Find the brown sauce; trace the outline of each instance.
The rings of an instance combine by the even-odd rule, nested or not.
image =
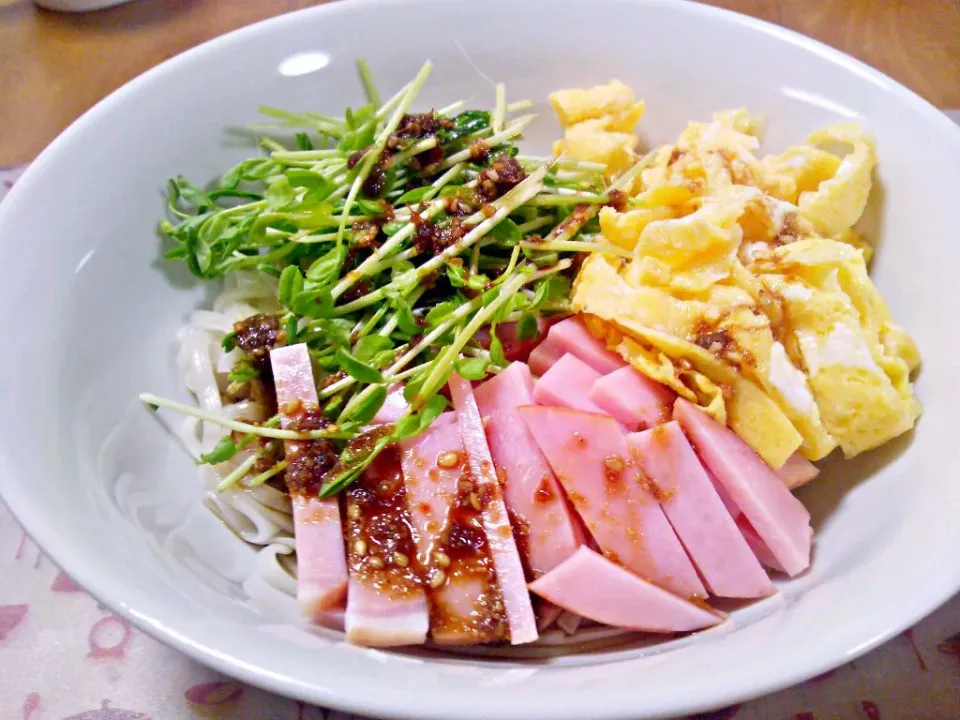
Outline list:
[[[288,464],[284,474],[289,494],[293,496],[316,497],[327,473],[337,462],[339,454],[333,442],[326,439],[288,441],[286,445],[286,457]],[[293,417],[287,428],[300,432],[325,429],[330,422],[323,414],[319,406],[311,403],[305,404],[298,401],[294,403],[287,403],[282,409],[285,414]]]
[[[465,467],[457,486],[457,494],[451,506],[447,524],[438,535],[425,568],[427,586],[431,588],[431,610],[430,627],[434,638],[440,642],[477,643],[505,642],[510,636],[504,606],[483,524],[482,509],[489,500],[489,490],[474,481]],[[445,589],[448,584],[455,585],[463,582],[478,586],[480,590],[469,615],[452,611],[445,601]]]
[[[415,563],[416,550],[407,516],[405,491],[398,450],[394,447],[387,447],[361,477],[345,491],[346,515],[346,533],[348,564],[351,575],[360,579],[392,597],[401,597],[421,591],[423,584]]]
[[[481,171],[477,179],[477,193],[486,202],[490,202],[500,197],[520,183],[526,178],[526,174],[522,167],[516,159],[508,155],[502,155],[493,161],[491,166]]]
[[[249,357],[254,368],[265,380],[272,380],[272,374],[269,352],[279,344],[280,328],[279,316],[272,314],[258,314],[239,321],[234,324],[234,343]]]
[[[424,219],[414,212],[413,219],[415,230],[411,242],[418,252],[433,255],[438,255],[451,246],[458,242],[473,229],[473,225],[467,224],[457,217],[449,218],[443,225]]]

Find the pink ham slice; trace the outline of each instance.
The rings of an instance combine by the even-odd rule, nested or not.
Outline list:
[[[453,373],[449,381],[449,387],[456,413],[459,428],[471,474],[480,496],[482,522],[506,612],[511,644],[534,642],[538,637],[536,622],[529,594],[526,587],[523,569],[475,398],[470,382]]]
[[[604,411],[590,399],[590,392],[594,384],[601,376],[599,372],[572,354],[566,354],[555,363],[536,383],[533,390],[533,399],[537,404],[551,406],[566,407],[593,413],[603,413]]]
[[[518,323],[512,322],[499,324],[496,331],[498,339],[500,340],[504,355],[508,362],[526,362],[532,353],[541,343],[549,326],[549,321],[538,316],[535,336],[531,338],[521,339],[518,332]],[[486,327],[477,332],[475,339],[485,349],[489,349],[490,343],[490,333]]]
[[[403,384],[397,383],[390,387],[387,397],[383,404],[373,419],[373,424],[386,424],[395,423],[402,415],[407,408],[407,403],[403,396]]]
[[[632,431],[651,428],[668,421],[671,416],[676,394],[667,387],[648,378],[632,367],[625,366],[599,378],[595,381],[589,394],[590,399],[598,406]]]
[[[454,413],[448,412],[441,415],[420,435],[400,443],[401,460],[407,506],[414,540],[421,566],[429,566],[431,553],[437,536],[446,524],[451,505],[457,495],[457,484],[463,472],[462,461],[463,447]],[[456,463],[448,467],[441,466],[437,461],[443,456],[459,458]]]
[[[492,563],[480,522],[473,515],[467,490],[462,490],[461,485],[471,485],[464,449],[455,412],[441,414],[422,434],[400,444],[406,502],[419,566],[429,580],[441,569],[447,580],[427,590],[431,606],[430,635],[435,643],[445,645],[466,645],[501,640],[502,612],[495,609],[500,596]],[[455,535],[462,540],[459,551],[453,554],[441,537]]]
[[[530,353],[528,362],[531,370],[537,377],[542,376],[562,357],[566,354],[565,351],[549,342],[549,335],[548,338],[542,342]]]
[[[727,509],[754,555],[763,566],[780,572],[784,572],[783,568],[766,546],[742,512],[729,496],[717,479],[712,474],[708,468],[704,467],[706,472],[719,496]]]
[[[517,407],[533,403],[533,381],[528,365],[515,361],[503,371],[475,389],[475,397],[484,425],[492,457],[503,486],[504,498],[530,579],[537,578],[571,555],[583,541],[583,532],[579,520],[571,510],[549,465],[520,418]],[[543,602],[538,609],[538,626],[541,630],[550,626],[560,616],[560,609]]]
[[[429,610],[422,582],[416,571],[413,542],[407,519],[403,479],[398,450],[388,447],[374,461],[360,479],[348,488],[345,494],[347,510],[349,584],[345,617],[346,641],[367,646],[385,647],[425,643],[429,625]]]
[[[570,317],[551,327],[546,338],[530,356],[530,366],[534,373],[541,375],[565,354],[574,355],[601,374],[608,374],[622,367],[626,364],[618,355],[607,350],[603,342],[592,335],[579,317]]]
[[[347,589],[347,575],[339,504],[336,498],[322,500],[297,494],[292,499],[295,539],[298,563],[297,599],[302,615],[313,618],[326,611],[342,607]],[[276,390],[278,406],[281,410],[281,426],[286,427],[296,418],[283,412],[284,407],[317,405],[318,401],[309,355],[305,343],[272,350],[270,355]],[[285,444],[289,454],[298,443],[289,441]]]
[[[802,572],[809,566],[812,537],[809,512],[790,492],[784,484],[753,450],[731,430],[721,425],[690,403],[678,398],[674,413],[701,458],[733,502],[744,515],[777,561],[789,575],[794,576]]]
[[[684,597],[706,597],[706,590],[658,502],[642,485],[636,465],[630,462],[625,433],[611,416],[553,407],[526,406],[519,408],[520,415],[546,457],[577,511],[603,552],[639,576]]]
[[[661,503],[663,509],[710,591],[714,595],[733,598],[751,598],[764,597],[774,593],[775,589],[735,523],[678,424],[674,421],[628,437],[628,445],[648,477],[659,486],[667,497]]]
[[[516,361],[498,375],[488,380],[475,390],[476,402],[483,421],[492,457],[503,484],[504,499],[517,524],[522,524],[521,543],[531,575],[535,578],[550,570],[573,553],[583,540],[581,530],[549,465],[520,418],[518,406],[533,404],[533,381],[528,366]]]
[[[531,591],[557,605],[579,615],[607,625],[646,632],[682,632],[698,630],[718,624],[722,619],[719,615],[676,596],[642,579],[590,549],[582,546],[572,557],[530,585]]]
[[[783,466],[782,466],[774,472],[789,489],[794,489],[803,485],[817,477],[819,473],[819,468],[797,451],[787,459]]]

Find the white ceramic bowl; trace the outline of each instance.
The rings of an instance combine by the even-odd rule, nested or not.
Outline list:
[[[0,315],[4,334],[0,370],[0,486],[4,499],[43,549],[84,587],[143,629],[195,658],[242,680],[315,703],[383,716],[442,718],[644,718],[679,714],[731,703],[803,680],[864,653],[932,610],[960,587],[960,444],[957,440],[958,334],[952,316],[960,305],[958,211],[960,192],[960,131],[923,100],[860,62],[782,29],[692,3],[632,0],[497,0],[472,4],[435,0],[354,0],[281,17],[215,40],[151,70],[98,105],[61,136],[26,173],[0,209]],[[250,152],[228,128],[256,121],[257,104],[337,112],[361,101],[353,59],[367,56],[382,89],[396,88],[413,75],[427,56],[437,65],[420,104],[492,103],[491,79],[507,81],[511,98],[534,97],[543,111],[549,90],[622,78],[648,101],[644,132],[653,142],[673,138],[687,120],[707,118],[713,110],[744,105],[769,115],[768,147],[779,148],[825,123],[853,118],[869,127],[879,140],[879,181],[868,223],[878,245],[874,274],[900,322],[914,333],[926,359],[917,388],[926,410],[916,433],[855,462],[835,464],[804,494],[819,532],[812,572],[782,586],[782,595],[737,613],[719,629],[652,649],[634,647],[544,662],[524,663],[370,651],[345,645],[335,633],[309,631],[258,608],[241,589],[252,558],[202,507],[192,465],[134,400],[140,390],[181,395],[173,368],[174,334],[188,311],[210,301],[211,293],[160,260],[156,229],[166,177],[211,178]],[[301,53],[324,53],[329,63],[307,74],[283,75],[284,60]],[[558,130],[546,112],[529,142],[541,151]],[[97,456],[107,436],[118,427],[113,456]]]

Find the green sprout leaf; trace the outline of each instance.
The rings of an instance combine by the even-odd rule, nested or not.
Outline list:
[[[338,364],[345,372],[356,380],[365,383],[383,383],[384,381],[381,372],[371,365],[361,361],[344,348],[338,348],[335,354]]]
[[[473,381],[485,378],[488,373],[489,362],[486,358],[480,357],[470,357],[459,360],[456,365],[457,371],[463,378]]]
[[[225,462],[235,456],[238,451],[238,447],[230,435],[225,435],[210,452],[200,456],[199,462],[202,464],[217,464]]]

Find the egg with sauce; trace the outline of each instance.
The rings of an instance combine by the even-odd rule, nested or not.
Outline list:
[[[629,260],[594,253],[584,262],[575,284],[572,307],[585,315],[589,329],[642,373],[670,387],[733,429],[775,468],[798,448],[810,460],[821,459],[839,445],[848,457],[866,451],[914,427],[920,410],[909,378],[919,365],[919,354],[909,335],[894,323],[885,302],[866,272],[871,246],[854,228],[868,202],[876,159],[874,141],[857,125],[845,122],[810,134],[806,144],[758,158],[760,122],[743,109],[716,113],[709,123],[689,123],[674,144],[658,149],[631,188],[626,208],[603,207],[599,219],[603,239],[634,253]],[[609,119],[636,106],[635,98],[616,82],[584,91],[562,91],[551,98],[568,132],[579,124],[592,133],[625,134],[629,130]],[[604,158],[609,172],[621,172],[624,160],[602,150],[615,142],[584,137],[586,144],[595,143],[595,152],[578,148],[579,157]],[[555,149],[564,154],[566,140]],[[618,137],[618,148],[630,144]]]

